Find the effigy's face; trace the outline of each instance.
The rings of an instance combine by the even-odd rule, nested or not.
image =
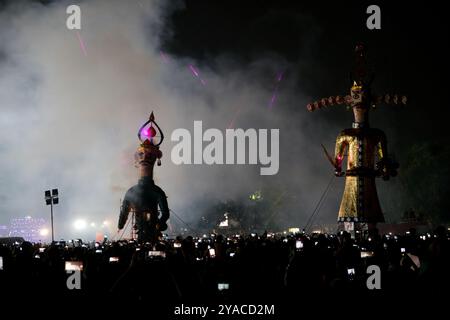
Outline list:
[[[141,177],[148,176],[153,176],[153,167],[157,159],[159,166],[161,164],[160,159],[162,157],[162,153],[159,149],[159,147],[152,144],[149,140],[145,140],[138,148],[135,154],[135,166],[139,169]]]
[[[147,147],[139,147],[135,154],[135,163],[136,167],[140,168],[144,168],[147,167],[152,168],[154,165],[157,158],[158,152],[160,150],[153,150],[157,148]]]
[[[351,92],[350,92],[352,100],[352,106],[362,104],[365,97],[365,93],[362,87],[363,86],[355,85],[351,88]]]
[[[359,122],[360,123],[365,121],[368,110],[367,107],[367,94],[366,92],[361,85],[357,85],[356,82],[351,89],[350,93],[351,95],[351,105],[353,109],[355,120],[355,122]]]

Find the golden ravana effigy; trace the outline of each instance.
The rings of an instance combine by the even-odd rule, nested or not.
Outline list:
[[[356,58],[354,70],[351,76],[352,85],[348,96],[332,96],[307,105],[307,109],[312,112],[317,109],[338,104],[344,104],[353,110],[354,118],[352,128],[345,129],[337,136],[334,158],[329,155],[324,148],[325,153],[335,169],[335,176],[345,176],[345,186],[338,216],[338,222],[353,222],[370,226],[380,222],[385,222],[378,198],[375,182],[375,177],[382,177],[385,181],[397,174],[398,164],[388,157],[386,136],[383,131],[369,126],[369,110],[380,103],[399,105],[405,105],[407,101],[406,96],[390,95],[374,96],[371,92],[371,84],[375,75],[368,73],[365,58],[365,47],[359,43],[355,50]],[[342,164],[347,151],[347,166],[346,173],[342,172]]]

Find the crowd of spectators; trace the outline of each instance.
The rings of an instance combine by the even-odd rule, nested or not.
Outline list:
[[[367,291],[368,266],[377,265],[381,272],[381,290],[426,290],[440,288],[447,290],[449,282],[450,260],[449,234],[447,228],[439,227],[434,232],[420,235],[413,230],[401,235],[380,235],[375,231],[363,237],[353,238],[347,231],[336,234],[276,233],[233,235],[210,234],[197,237],[188,236],[169,239],[165,237],[155,244],[140,244],[131,240],[108,241],[84,243],[80,240],[62,241],[48,245],[18,241],[0,246],[0,287],[2,291],[14,294],[26,293],[30,296],[37,296],[45,290],[49,297],[96,297],[126,299],[140,301],[198,301],[209,302],[241,299],[267,301],[288,295],[295,295],[299,290],[309,292],[349,289]],[[69,289],[67,283],[74,270],[80,270],[80,289]]]

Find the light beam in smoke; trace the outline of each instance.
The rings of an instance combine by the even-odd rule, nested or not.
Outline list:
[[[87,52],[86,47],[82,38],[79,32],[77,31],[76,30],[76,34],[80,44],[80,47],[84,55],[87,56]]]

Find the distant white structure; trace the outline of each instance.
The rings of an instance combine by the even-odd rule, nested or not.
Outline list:
[[[219,223],[219,227],[228,227],[229,225],[228,217],[228,213],[225,213],[224,215],[225,219],[226,220],[224,220]]]
[[[238,228],[240,227],[240,223],[236,220],[231,218],[229,218],[229,214],[227,211],[224,215],[225,219],[219,223],[219,228]]]
[[[46,221],[42,218],[33,218],[28,216],[21,218],[15,218],[11,219],[10,224],[9,233],[9,237],[21,237],[27,241],[34,242],[44,241],[47,240],[46,237],[42,231],[46,229],[45,227]]]

